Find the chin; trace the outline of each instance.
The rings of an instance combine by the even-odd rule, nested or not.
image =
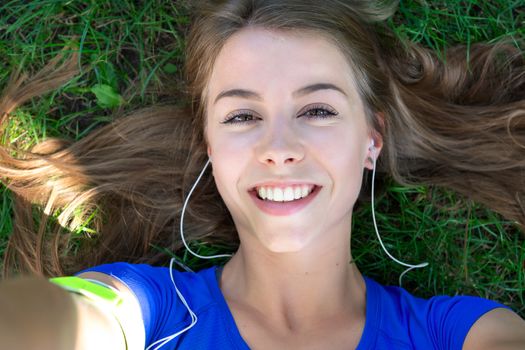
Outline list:
[[[268,238],[261,240],[263,245],[270,251],[274,253],[293,253],[298,252],[305,248],[309,241],[304,237],[291,237],[288,235],[286,236],[275,237]]]

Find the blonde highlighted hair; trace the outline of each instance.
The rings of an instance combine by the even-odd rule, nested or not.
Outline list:
[[[76,142],[48,138],[26,153],[17,149],[15,157],[10,145],[0,147],[0,169],[2,180],[14,194],[14,226],[5,255],[4,274],[16,270],[52,275],[71,273],[85,267],[113,261],[159,263],[167,258],[151,246],[162,246],[176,252],[182,245],[177,236],[182,200],[207,159],[203,129],[206,111],[205,90],[216,56],[230,36],[246,27],[255,26],[284,31],[309,31],[320,34],[333,41],[346,56],[355,76],[358,89],[365,106],[369,125],[383,136],[384,147],[378,162],[378,171],[405,185],[437,185],[456,191],[488,207],[514,222],[522,231],[525,224],[525,59],[522,51],[510,43],[478,44],[450,48],[442,61],[430,50],[398,38],[383,22],[395,12],[396,2],[345,0],[233,0],[229,1],[200,1],[196,7],[193,25],[187,39],[186,72],[189,107],[160,106],[142,109],[102,127]],[[185,233],[189,240],[204,240],[236,248],[238,241],[232,220],[214,185],[212,177],[208,174],[194,194],[188,208]],[[1,125],[5,125],[15,109],[29,99],[56,88],[76,74],[75,57],[62,63],[52,62],[41,72],[30,79],[23,77],[13,78],[0,101]],[[97,234],[81,244],[71,244],[69,232],[89,216]],[[32,212],[34,203],[43,208],[39,227],[35,225]],[[58,212],[58,222],[49,222],[48,217]],[[377,119],[377,113],[384,115],[384,124]]]

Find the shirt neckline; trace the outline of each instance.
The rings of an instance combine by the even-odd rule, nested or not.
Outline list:
[[[365,281],[366,289],[366,303],[365,324],[361,338],[355,350],[361,350],[372,349],[373,342],[376,337],[376,333],[378,328],[379,302],[377,299],[377,287],[374,281],[363,275]],[[220,274],[222,270],[222,266],[214,266],[208,270],[208,279],[213,297],[218,306],[221,310],[221,314],[226,326],[228,332],[234,345],[238,345],[243,349],[250,349],[247,343],[242,337],[231,312],[219,286],[219,282]]]

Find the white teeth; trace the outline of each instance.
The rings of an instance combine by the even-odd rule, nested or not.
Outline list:
[[[310,189],[307,185],[303,185],[301,189],[302,191],[301,195],[303,196],[301,197],[304,197],[308,195],[310,191]]]
[[[302,196],[302,191],[301,187],[295,187],[294,192],[294,199],[300,199]]]
[[[258,190],[258,194],[260,198],[266,198],[267,196],[267,192],[265,187],[260,187]]]
[[[273,200],[276,201],[283,201],[284,197],[283,190],[280,188],[274,188],[273,193]]]
[[[259,187],[256,189],[258,194],[261,199],[279,202],[286,202],[295,200],[306,197],[313,191],[314,187],[313,185],[303,185],[301,186],[289,186],[285,188],[275,187]]]
[[[284,201],[290,201],[294,200],[294,191],[292,187],[287,187],[284,192]]]

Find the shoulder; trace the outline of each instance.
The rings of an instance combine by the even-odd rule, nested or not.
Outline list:
[[[502,308],[497,308],[485,314],[476,321],[470,330],[466,338],[463,349],[466,350],[480,349],[503,350],[514,350],[525,349],[525,321],[512,311]]]
[[[215,277],[215,267],[210,268],[195,272],[182,272],[175,269],[170,270],[168,267],[157,267],[145,264],[135,264],[120,262],[107,264],[90,268],[80,272],[80,274],[85,274],[89,272],[95,272],[104,274],[109,276],[128,288],[136,297],[139,301],[144,302],[160,301],[164,304],[171,298],[178,298],[176,291],[177,289],[189,299],[192,299],[196,309],[199,307],[199,300],[206,301],[211,295],[210,289]]]
[[[133,292],[139,300],[160,297],[164,297],[175,293],[175,285],[181,291],[187,292],[188,295],[204,297],[209,288],[210,279],[214,277],[214,268],[205,269],[198,272],[181,272],[175,269],[170,270],[168,267],[157,267],[145,264],[135,264],[120,262],[115,263],[106,264],[90,268],[80,272],[82,274],[89,272],[95,272],[107,275],[123,284]]]
[[[400,287],[383,286],[368,279],[366,288],[371,290],[367,295],[367,305],[375,302],[370,299],[375,298],[380,318],[381,330],[383,334],[387,334],[412,345],[417,348],[454,349],[462,349],[466,337],[473,326],[480,318],[494,310],[506,307],[493,301],[477,297],[467,296],[437,296],[426,299],[417,297]]]
[[[188,310],[179,297],[177,291],[184,296],[186,303],[190,304],[193,311],[198,314],[215,302],[210,290],[214,275],[214,268],[207,269],[197,272],[181,272],[173,269],[171,275],[168,267],[156,267],[144,264],[132,264],[119,262],[97,266],[80,272],[83,277],[94,273],[103,274],[125,288],[137,300],[140,307],[142,320],[145,328],[146,340],[148,342],[171,329],[177,329],[188,321]]]

